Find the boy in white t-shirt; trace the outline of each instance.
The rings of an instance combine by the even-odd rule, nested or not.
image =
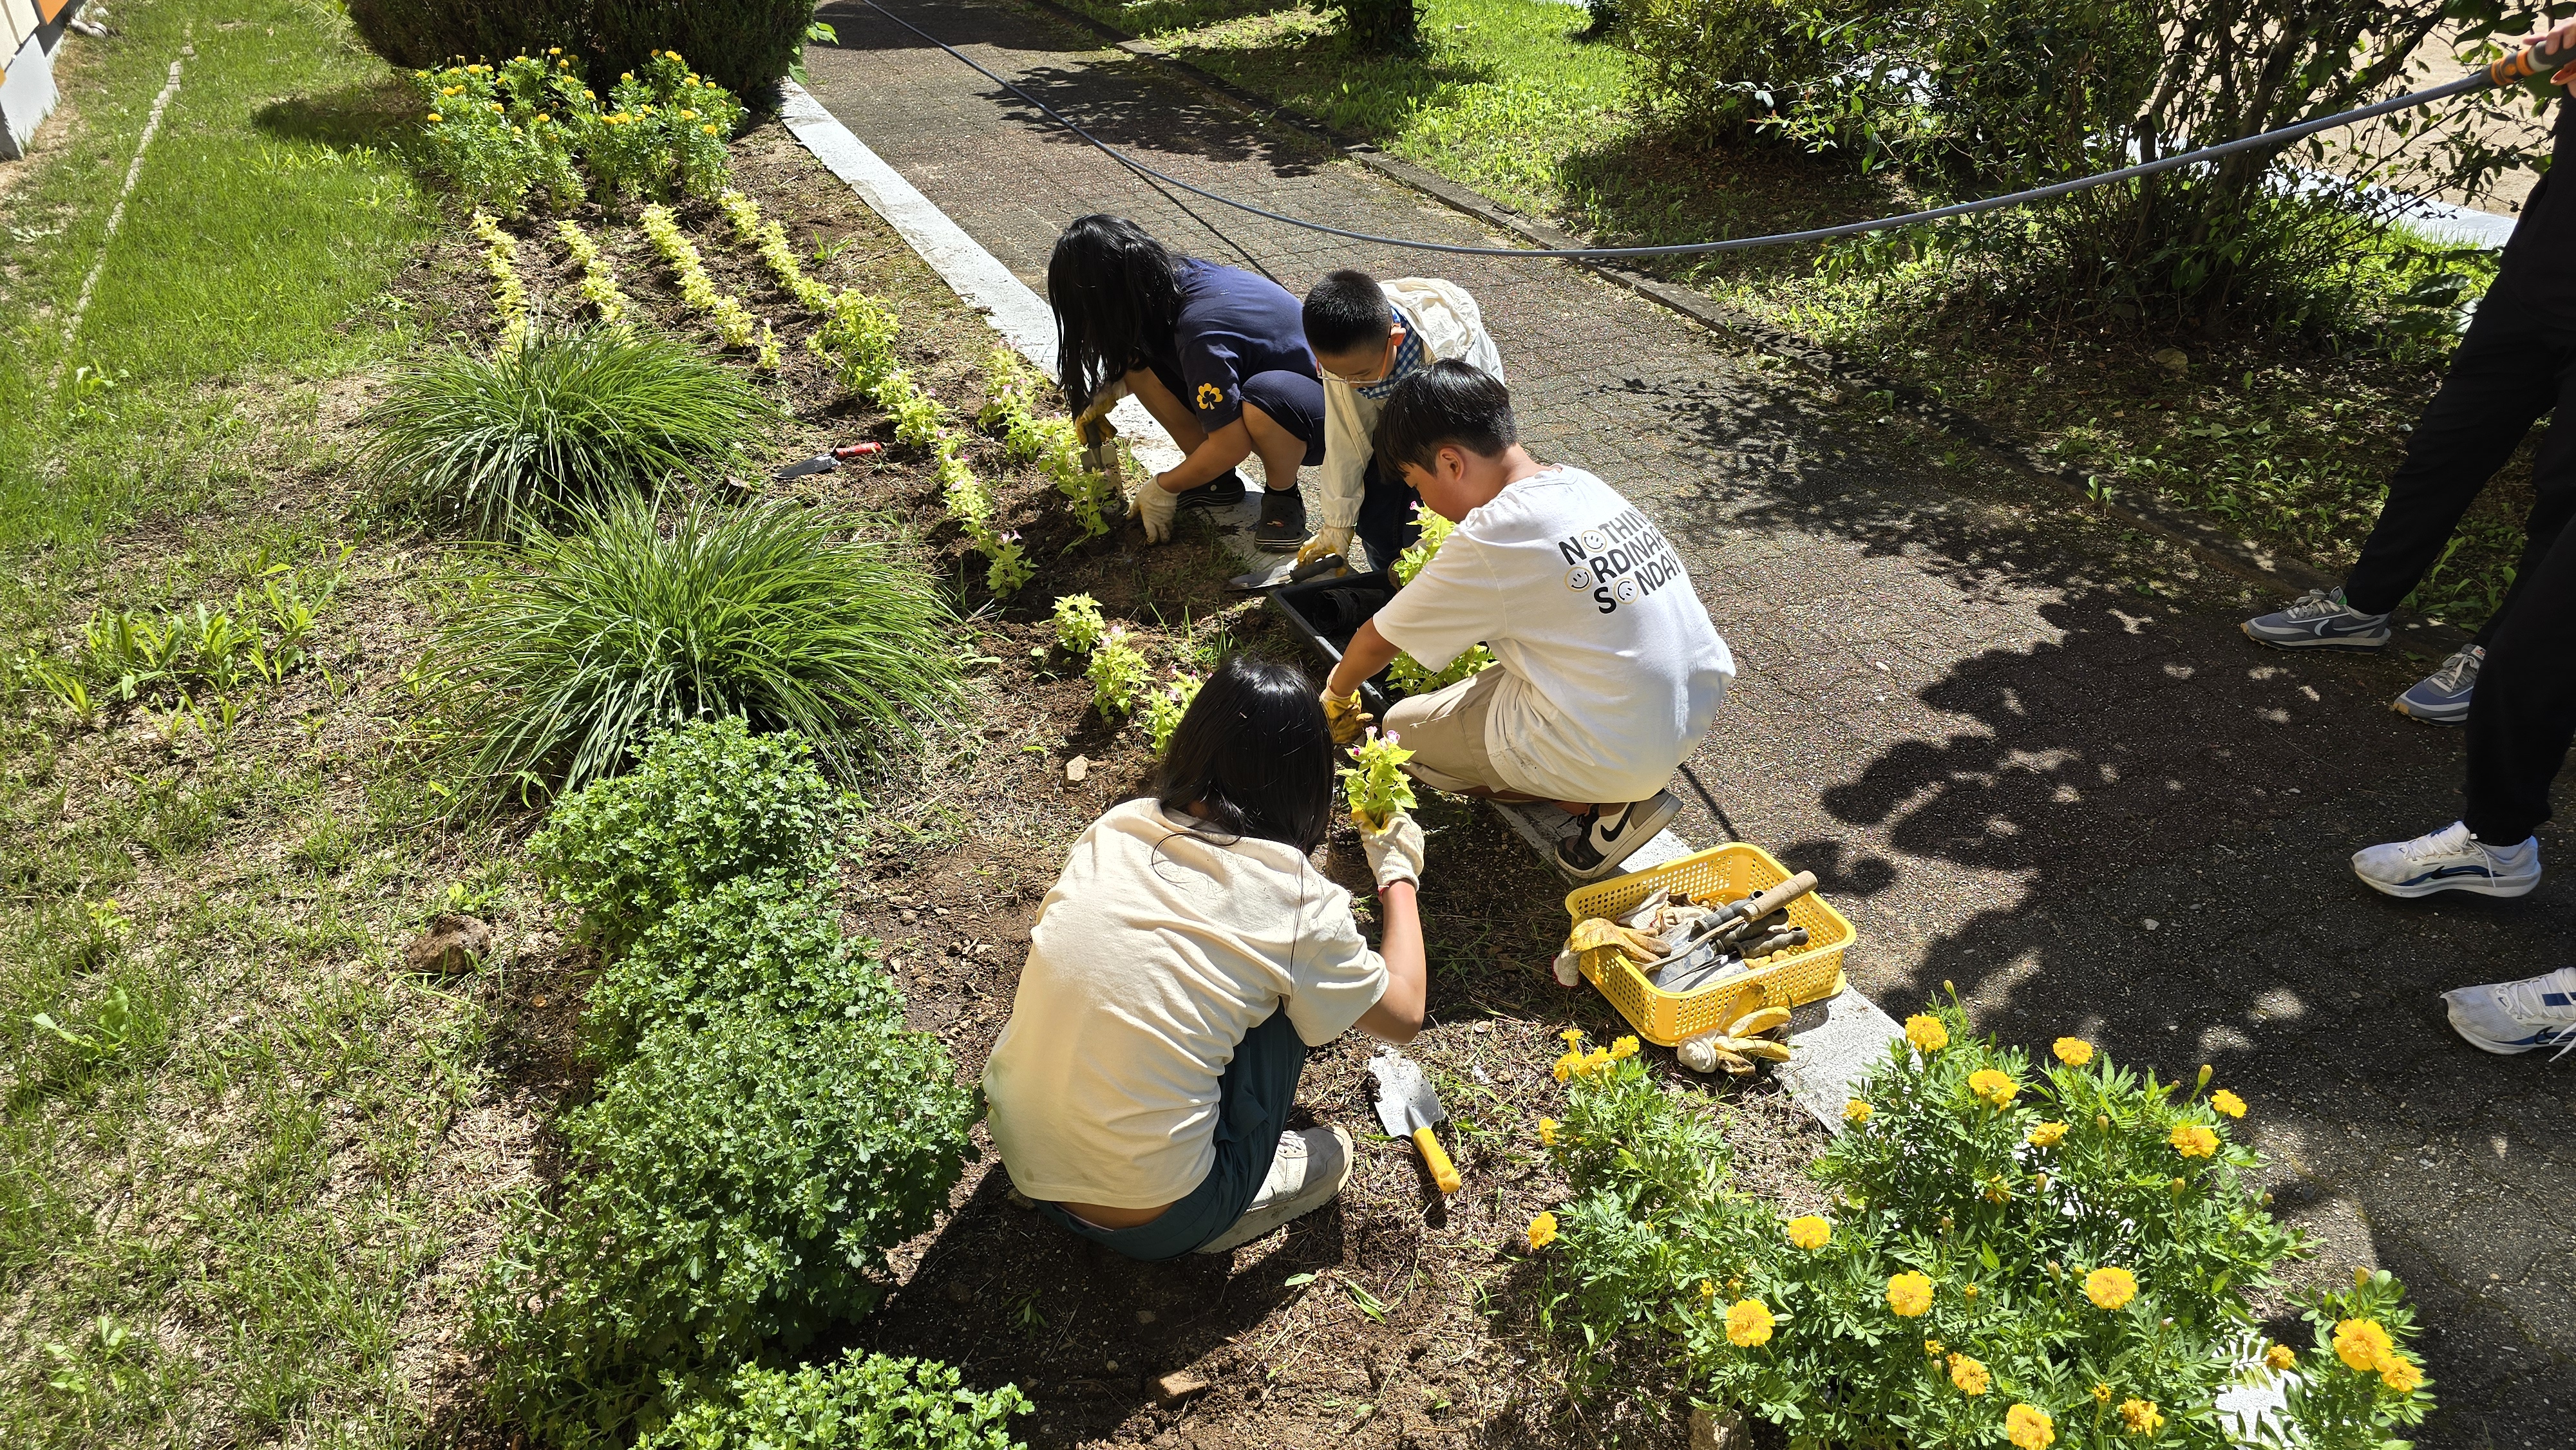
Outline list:
[[[1705,733],[1736,672],[1672,545],[1636,508],[1596,476],[1562,465],[1542,466],[1518,446],[1505,384],[1466,364],[1444,360],[1410,377],[1393,393],[1377,426],[1374,445],[1384,466],[1399,471],[1432,511],[1458,522],[1432,561],[1354,636],[1324,688],[1337,739],[1355,739],[1364,720],[1355,690],[1402,651],[1435,672],[1481,641],[1498,663],[1459,684],[1396,704],[1384,726],[1416,754],[1407,769],[1435,788],[1512,800],[1549,801],[1582,819],[1583,829],[1560,844],[1559,864],[1578,880],[1601,878],[1671,821],[1680,804],[1663,786]]]

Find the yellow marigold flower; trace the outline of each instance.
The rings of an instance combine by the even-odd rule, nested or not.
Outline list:
[[[1528,1245],[1533,1251],[1541,1249],[1555,1240],[1558,1234],[1558,1225],[1556,1217],[1552,1212],[1543,1211],[1534,1217],[1527,1228],[1526,1235]]]
[[[1718,1290],[1713,1280],[1703,1279],[1698,1286],[1699,1296],[1704,1304],[1712,1302],[1717,1295]]]
[[[2113,1397],[2114,1393],[2111,1387],[2104,1383],[2097,1383],[2089,1393],[2098,1404],[2107,1405]]]
[[[1583,1057],[1581,1072],[1588,1077],[1603,1071],[1615,1060],[1611,1050],[1596,1047]]]
[[[2163,1425],[2163,1418],[2154,1402],[2133,1398],[2122,1400],[2118,1411],[2124,1428],[2129,1434],[2153,1435]]]
[[[561,47],[549,47],[547,54],[560,56],[561,52]]]
[[[712,136],[718,134],[718,128],[711,124],[705,124],[700,127],[702,133]]]
[[[1640,1041],[1634,1035],[1620,1037],[1615,1040],[1608,1052],[1608,1058],[1613,1061],[1623,1060],[1636,1056],[1641,1049]]]
[[[2219,1143],[2214,1130],[2204,1125],[2186,1123],[2176,1125],[2169,1136],[2170,1143],[2181,1156],[2188,1158],[2212,1157]]]
[[[1585,1035],[1580,1029],[1568,1027],[1558,1034],[1561,1040],[1566,1044],[1569,1049],[1579,1049],[1584,1041]]]
[[[1907,1040],[1918,1050],[1928,1053],[1942,1049],[1949,1043],[1945,1025],[1935,1016],[1928,1014],[1916,1014],[1906,1019],[1905,1032]]]
[[[1769,1342],[1776,1320],[1764,1304],[1755,1299],[1742,1299],[1729,1306],[1726,1317],[1726,1331],[1729,1342],[1736,1347],[1757,1347]]]
[[[2019,1092],[2020,1085],[1999,1070],[1988,1068],[1971,1074],[1968,1082],[1972,1092],[1978,1099],[1998,1108],[2007,1106]]]
[[[2232,1119],[2240,1119],[2245,1115],[2246,1105],[2242,1099],[2230,1090],[2222,1089],[2212,1095],[2211,1104],[2216,1111]]]
[[[568,60],[559,60],[557,63],[559,69],[569,69],[570,63]]]
[[[1830,1240],[1832,1229],[1830,1222],[1821,1216],[1805,1215],[1788,1221],[1785,1227],[1788,1238],[1799,1249],[1811,1251],[1821,1248]]]
[[[2347,1319],[2337,1324],[2332,1341],[2334,1351],[2344,1364],[2356,1372],[2367,1373],[2380,1371],[2392,1360],[2393,1344],[2386,1330],[2377,1321],[2369,1319]]]
[[[2089,1064],[2095,1053],[2095,1048],[2089,1041],[2071,1036],[2057,1038],[2052,1047],[2053,1054],[2062,1062],[2070,1066],[2081,1067]]]
[[[1941,1340],[1928,1337],[1924,1342],[1925,1351],[1928,1358],[1938,1359],[1942,1357],[1946,1347]]]
[[[697,119],[698,113],[693,109],[683,108],[680,114],[684,120],[693,120]]]
[[[1898,1317],[1918,1317],[1928,1312],[1932,1304],[1933,1286],[1927,1275],[1910,1271],[1897,1274],[1888,1281],[1885,1293],[1890,1308]]]
[[[2058,1145],[2063,1139],[2068,1130],[2068,1125],[2061,1122],[2043,1122],[2034,1126],[2027,1136],[2027,1141],[2034,1147],[2046,1148]]]
[[[1553,1062],[1551,1070],[1556,1081],[1563,1083],[1567,1081],[1581,1061],[1579,1054],[1570,1052],[1560,1056]]]
[[[1841,1113],[1845,1121],[1857,1125],[1867,1123],[1875,1111],[1870,1104],[1864,1100],[1854,1099],[1847,1102]]]
[[[2137,1284],[2131,1272],[2120,1267],[2099,1267],[2088,1273],[2084,1281],[2084,1289],[2089,1300],[2100,1309],[2116,1311],[2124,1307],[2137,1295]]]
[[[444,119],[439,112],[429,112],[426,117],[426,121],[434,123],[440,122]]]
[[[2403,1358],[2393,1357],[2380,1371],[2382,1381],[2386,1388],[2398,1394],[2412,1394],[2422,1383],[2422,1373],[2415,1364]]]
[[[2264,1361],[2268,1368],[2277,1372],[2290,1370],[2296,1364],[2296,1351],[2284,1344],[2274,1343],[2265,1352]]]
[[[1543,1147],[1553,1147],[1556,1140],[1559,1122],[1551,1118],[1542,1117],[1537,1126],[1538,1139]]]
[[[1979,1361],[1966,1355],[1954,1353],[1948,1357],[1949,1376],[1954,1386],[1970,1397],[1982,1395],[1991,1387],[1988,1369]]]
[[[2052,1417],[2027,1403],[2017,1403],[2008,1412],[2006,1418],[2007,1437],[2018,1450],[2042,1450],[2054,1443],[2055,1437]]]
[[[621,81],[631,81],[635,78],[631,71],[621,73]]]
[[[1961,1291],[1964,1298],[1972,1301],[1978,1297],[1981,1291],[1978,1285],[1972,1283],[1963,1286]]]

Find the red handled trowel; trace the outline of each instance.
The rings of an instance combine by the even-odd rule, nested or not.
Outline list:
[[[1378,1082],[1377,1112],[1388,1135],[1413,1139],[1435,1184],[1444,1195],[1458,1192],[1462,1179],[1433,1131],[1433,1125],[1446,1120],[1446,1112],[1419,1065],[1391,1047],[1380,1046],[1369,1067]]]

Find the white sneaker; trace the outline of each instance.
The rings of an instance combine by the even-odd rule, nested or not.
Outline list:
[[[2478,841],[2462,822],[2408,841],[2371,846],[2353,855],[2354,871],[2372,888],[2392,896],[2413,898],[2451,889],[2508,898],[2527,894],[2537,887],[2541,874],[2536,837],[2504,849]]]
[[[1226,1253],[1334,1200],[1348,1181],[1354,1162],[1353,1140],[1338,1126],[1283,1133],[1264,1184],[1242,1216],[1228,1229],[1194,1251],[1203,1254]]]
[[[2563,968],[2527,980],[2463,988],[2443,993],[2452,1027],[2471,1044],[2490,1053],[2509,1055],[2555,1045],[2561,1056],[2576,1048],[2576,968]]]

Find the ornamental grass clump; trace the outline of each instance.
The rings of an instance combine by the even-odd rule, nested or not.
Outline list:
[[[1825,1443],[1892,1450],[2151,1443],[2223,1449],[2232,1443],[2213,1405],[2220,1390],[2294,1370],[2284,1432],[2292,1443],[2362,1450],[2430,1412],[2401,1289],[2384,1274],[2301,1305],[2319,1335],[2315,1354],[2263,1350],[2252,1305],[2301,1240],[2263,1210],[2252,1149],[2230,1138],[2231,1113],[2202,1090],[2124,1071],[2078,1038],[2059,1041],[2050,1065],[1972,1035],[1954,1002],[1918,1015],[1843,1112],[1845,1130],[1810,1169],[1836,1207],[1787,1222],[1771,1204],[1736,1191],[1711,1119],[1661,1090],[1637,1060],[1573,1045],[1556,1073],[1568,1085],[1564,1117],[1544,1135],[1572,1190],[1550,1258],[1564,1295],[1553,1315],[1582,1331],[1579,1381],[1596,1384],[1635,1356],[1679,1356],[1697,1397]]]
[[[1018,1450],[1020,1443],[1008,1433],[1010,1418],[1034,1412],[1034,1405],[1011,1384],[985,1394],[962,1388],[959,1371],[932,1361],[892,1357],[851,1349],[826,1369],[803,1363],[792,1373],[745,1364],[721,1393],[683,1403],[666,1425],[638,1440],[635,1450],[869,1450],[900,1446],[908,1450]]]
[[[756,730],[796,729],[831,769],[852,776],[955,697],[953,615],[927,570],[828,511],[787,503],[722,506],[693,501],[667,510],[632,494],[559,533],[538,529],[516,547],[494,552],[466,602],[441,629],[439,648],[453,680],[456,767],[471,787],[535,793],[572,789],[618,771],[655,730],[706,717],[741,716]]]
[[[707,480],[763,433],[776,411],[747,382],[675,340],[618,329],[539,334],[488,359],[459,351],[437,351],[391,379],[384,398],[358,420],[366,438],[361,462],[383,478],[400,503],[440,522],[464,526],[484,538],[505,538],[530,527],[558,523],[583,510],[674,479]]]

